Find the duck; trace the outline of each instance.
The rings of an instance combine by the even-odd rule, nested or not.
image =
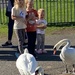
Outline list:
[[[25,48],[24,53],[19,56],[16,61],[16,66],[18,70],[21,75],[44,75],[44,71],[42,67],[40,66],[38,66],[38,64],[35,58],[32,54],[29,53],[27,48]]]
[[[75,48],[74,48],[70,46],[71,44],[70,40],[68,39],[63,39],[61,40],[56,44],[54,45],[53,50],[53,54],[55,55],[56,54],[56,50],[59,50],[62,45],[63,47],[61,49],[60,56],[59,54],[60,59],[64,62],[62,63],[65,63],[66,71],[64,72],[69,73],[68,66],[68,65],[72,65],[73,67],[72,72],[75,73]]]

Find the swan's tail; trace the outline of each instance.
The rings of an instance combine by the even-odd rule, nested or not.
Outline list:
[[[29,53],[27,48],[25,48],[24,51],[24,53]]]

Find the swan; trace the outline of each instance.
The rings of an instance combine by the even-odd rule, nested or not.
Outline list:
[[[16,61],[16,66],[18,70],[21,75],[38,75],[36,74],[40,75],[44,75],[44,71],[42,67],[40,65],[38,68],[38,64],[35,58],[32,54],[29,53],[27,48],[25,48],[24,53],[20,55]]]
[[[60,40],[54,47],[53,50],[54,50],[53,54],[55,55],[56,51],[57,50],[63,45],[64,45],[61,50],[60,56],[59,54],[61,60],[66,64],[66,73],[68,73],[69,72],[67,66],[68,65],[72,65],[73,66],[73,70],[71,71],[75,72],[75,64],[74,66],[75,62],[75,48],[70,47],[70,41],[68,39],[64,39]]]

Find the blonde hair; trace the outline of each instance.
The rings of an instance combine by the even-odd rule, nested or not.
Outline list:
[[[34,0],[25,0],[26,5],[28,2],[34,2]]]
[[[19,9],[19,4],[18,6],[17,0],[15,0],[14,3],[15,8],[18,9]],[[24,4],[23,4],[22,8],[26,8],[25,1],[26,0],[24,0]]]
[[[38,8],[38,13],[43,12],[44,12],[46,11],[42,8],[40,8],[39,10]]]

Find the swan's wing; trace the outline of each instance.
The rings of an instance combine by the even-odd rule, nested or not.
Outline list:
[[[66,49],[65,47],[64,51],[63,49],[61,53],[63,57],[63,60],[68,63],[74,63],[75,61],[75,49],[70,47],[71,48]],[[60,56],[60,58],[61,58],[61,57]]]
[[[60,54],[60,58],[64,63],[65,59],[61,53]]]
[[[29,54],[30,53],[27,53],[20,55],[16,62],[16,65],[19,71],[21,69],[24,73],[24,74],[28,75],[29,72],[30,75],[34,74],[37,67],[37,62],[33,55]]]
[[[22,55],[20,55],[16,62],[16,66],[18,69],[19,70],[23,71],[23,73],[28,75],[28,68],[27,64],[28,64],[26,57],[23,53]]]
[[[37,67],[37,62],[34,56],[30,54],[27,56],[27,58],[29,62],[28,66],[28,70],[30,73],[34,73]]]

